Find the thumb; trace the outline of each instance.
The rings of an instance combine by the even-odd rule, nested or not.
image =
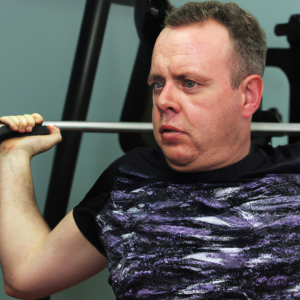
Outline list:
[[[53,147],[56,144],[62,141],[62,138],[60,130],[57,126],[52,125],[48,125],[47,128],[49,129],[50,133],[49,135],[40,136],[36,136],[36,137],[39,141],[37,143],[33,143],[32,145],[34,149],[33,148],[32,156],[34,156],[38,154],[46,151]]]
[[[13,144],[14,148],[18,149],[23,150],[28,153],[29,157],[33,157],[39,154],[47,151],[53,147],[56,144],[62,140],[62,137],[59,128],[55,126],[51,126],[47,125],[48,129],[49,129],[50,133],[49,135],[35,135],[14,139],[10,140]]]
[[[53,145],[54,145],[62,141],[61,131],[60,130],[57,126],[53,125],[49,125],[47,126],[50,132],[50,136],[49,137],[51,138]]]

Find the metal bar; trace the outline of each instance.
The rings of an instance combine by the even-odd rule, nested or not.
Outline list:
[[[59,127],[62,131],[69,131],[92,132],[116,133],[125,132],[150,132],[154,129],[152,123],[144,122],[96,122],[74,121],[48,121],[43,123],[43,125],[55,125]],[[300,123],[262,123],[256,122],[251,124],[251,131],[252,135],[270,135],[274,136],[291,135],[300,135]]]
[[[264,135],[265,137],[266,135],[273,136],[281,136],[285,135],[294,136],[299,136],[300,134],[300,123],[264,123],[254,122],[256,123],[251,123],[251,131],[252,135],[256,135],[260,136]]]
[[[63,131],[68,131],[91,132],[105,132],[110,133],[131,132],[150,132],[154,129],[152,123],[147,123],[125,122],[95,122],[73,121],[50,121],[42,123],[45,125],[55,125]]]

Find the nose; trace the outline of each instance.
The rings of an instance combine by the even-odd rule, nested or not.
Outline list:
[[[176,89],[172,84],[168,84],[166,83],[163,89],[159,95],[157,97],[156,102],[154,98],[154,100],[157,107],[160,112],[165,114],[170,113],[179,113],[181,110],[181,105],[179,99],[179,91],[176,91]]]

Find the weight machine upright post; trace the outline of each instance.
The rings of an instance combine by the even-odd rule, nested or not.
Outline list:
[[[289,22],[286,24],[277,24],[275,27],[275,34],[278,36],[287,36],[288,41],[291,47],[287,49],[273,48],[269,48],[267,54],[266,66],[275,66],[281,68],[286,75],[289,81],[290,86],[289,117],[289,123],[299,123],[300,121],[299,111],[300,107],[300,103],[299,99],[300,95],[299,81],[300,75],[300,14],[296,14],[291,16]],[[289,143],[296,143],[300,141],[300,138],[295,136],[289,136]]]
[[[99,57],[104,35],[111,2],[110,0],[87,0],[82,23],[70,80],[65,104],[62,119],[66,121],[82,121],[86,120],[91,95]],[[71,188],[81,139],[82,133],[78,132],[62,132],[63,141],[57,145],[47,197],[44,213],[45,219],[52,230],[66,214],[66,212]],[[47,296],[44,300],[49,299]]]

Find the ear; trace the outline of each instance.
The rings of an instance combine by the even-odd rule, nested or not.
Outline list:
[[[252,116],[253,114],[258,108],[260,104],[262,96],[263,90],[263,83],[262,78],[258,75],[251,75],[244,79],[240,86],[242,90],[243,98],[243,116],[244,118],[248,118]]]

